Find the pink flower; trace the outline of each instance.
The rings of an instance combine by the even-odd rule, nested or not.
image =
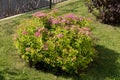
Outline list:
[[[65,18],[61,16],[58,16],[58,20],[59,19],[61,20]]]
[[[28,47],[24,50],[28,52],[29,50],[30,52],[30,48]]]
[[[23,31],[22,34],[27,35],[25,34],[29,34],[25,31]]]
[[[81,28],[86,31],[90,31],[90,28],[86,27]]]
[[[35,32],[34,36],[35,35],[37,37],[41,36],[40,35],[40,32]]]
[[[52,16],[50,16],[49,20],[51,21],[51,20],[55,18]]]
[[[78,31],[80,32],[84,32],[87,31],[82,28],[78,28]]]
[[[71,24],[69,20],[65,20],[67,21],[65,23],[69,25],[70,24]]]
[[[93,35],[92,34],[90,31],[90,29],[86,27],[82,27],[84,28],[79,28],[79,29],[78,33],[83,34],[89,36]]]
[[[63,27],[67,30],[69,30],[71,28],[68,26]]]
[[[79,20],[79,17],[75,17],[75,20]]]
[[[68,14],[67,13],[66,18],[74,18],[76,16],[73,14]]]
[[[42,28],[38,28],[37,31],[40,32],[45,29],[44,28],[43,26]]]
[[[48,16],[47,15],[46,13],[41,12],[37,12],[33,14],[32,15],[39,18],[44,17]]]
[[[92,34],[90,31],[86,31],[86,34],[87,36],[91,36]]]
[[[51,15],[48,21],[50,22],[48,23],[52,23],[53,18],[54,19]]]
[[[51,22],[53,24],[59,24],[60,22],[60,21],[56,19],[52,19]]]
[[[57,35],[58,38],[62,38],[64,35],[61,33]]]
[[[61,20],[62,23],[66,23],[66,20],[64,19]]]
[[[82,17],[79,18],[80,22],[81,21],[85,19]]]
[[[65,18],[76,19],[76,18],[75,14],[67,14],[65,17]]]

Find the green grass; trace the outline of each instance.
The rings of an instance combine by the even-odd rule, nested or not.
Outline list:
[[[86,8],[82,0],[69,0],[62,3],[58,4],[53,7],[55,9],[59,9],[59,13],[58,14],[60,15],[68,13],[74,13],[78,15],[82,15],[88,17],[92,17],[94,21],[93,22],[91,25],[95,28],[93,28],[93,33],[97,40],[96,45],[96,49],[98,52],[99,53],[97,58],[92,65],[83,72],[82,73],[80,76],[76,75],[72,75],[62,74],[58,76],[59,75],[54,75],[53,73],[49,72],[45,72],[41,70],[37,70],[33,68],[28,67],[28,65],[22,60],[21,60],[17,54],[17,50],[16,50],[14,45],[13,44],[13,40],[12,40],[14,32],[14,31],[16,28],[16,26],[20,24],[20,20],[24,19],[29,18],[31,13],[35,12],[35,11],[27,13],[19,17],[14,18],[0,21],[0,80],[120,80],[120,26],[114,26],[103,24],[95,20],[95,17],[91,14],[87,12],[87,6]],[[47,12],[50,10],[41,10]]]

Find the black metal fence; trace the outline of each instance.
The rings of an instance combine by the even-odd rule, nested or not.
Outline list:
[[[66,0],[0,0],[0,19],[3,18],[10,16],[11,16],[22,13],[26,12],[40,8],[45,7],[49,7],[50,9],[52,5],[56,3],[58,3]]]

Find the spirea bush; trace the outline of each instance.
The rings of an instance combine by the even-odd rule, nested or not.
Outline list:
[[[120,22],[120,0],[85,0],[90,12],[91,12],[101,19],[103,21],[101,22],[112,24],[119,24]]]
[[[18,50],[18,52],[24,60],[33,66],[34,66],[38,63],[41,62],[50,66],[55,69],[58,67],[62,70],[69,73],[78,73],[79,71],[84,69],[88,67],[88,63],[89,65],[93,60],[96,55],[95,53],[93,40],[91,31],[89,27],[89,22],[86,18],[72,14],[66,14],[61,16],[57,16],[52,12],[48,13],[39,12],[35,13],[34,13],[32,18],[22,21],[18,28],[14,37],[14,41],[15,45]]]

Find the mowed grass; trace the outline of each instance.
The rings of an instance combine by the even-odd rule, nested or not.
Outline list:
[[[4,20],[0,21],[0,80],[120,80],[120,26],[114,26],[103,24],[96,20],[94,16],[92,14],[88,13],[87,8],[84,4],[83,0],[70,0],[63,2],[54,6],[53,5],[53,9],[57,9],[59,10],[58,13],[60,15],[68,13],[74,13],[78,15],[82,15],[88,17],[93,18],[93,23],[90,25],[93,26],[93,34],[97,41],[95,49],[96,48],[98,55],[94,62],[91,64],[89,68],[88,68],[83,72],[79,75],[70,75],[63,73],[59,75],[56,75],[51,72],[46,72],[42,70],[37,70],[34,68],[30,68],[24,61],[20,59],[17,53],[17,51],[14,45],[13,44],[13,37],[14,31],[19,24],[22,19],[25,19],[30,17],[31,13],[35,12],[35,11],[27,13],[21,16],[15,18],[9,19]],[[49,12],[50,10],[46,9],[45,10],[41,10],[44,11]]]

